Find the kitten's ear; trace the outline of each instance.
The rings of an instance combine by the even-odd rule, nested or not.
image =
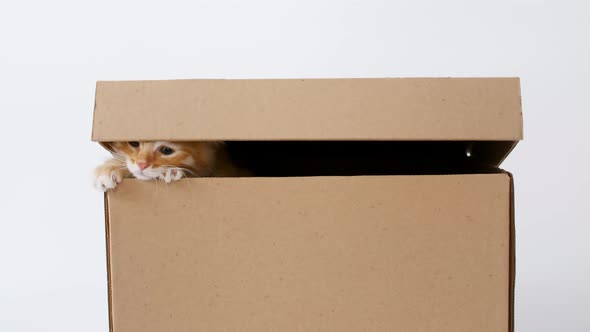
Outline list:
[[[115,154],[116,150],[113,144],[113,142],[100,142],[98,143],[110,152]]]

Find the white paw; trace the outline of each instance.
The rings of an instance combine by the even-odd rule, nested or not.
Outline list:
[[[108,190],[113,189],[123,180],[123,176],[117,172],[109,172],[102,174],[97,174],[95,180],[95,185],[96,189],[104,192]]]
[[[183,176],[184,174],[181,170],[175,169],[167,169],[163,174],[159,176],[159,179],[162,180],[167,183],[171,183],[171,182],[180,180]]]

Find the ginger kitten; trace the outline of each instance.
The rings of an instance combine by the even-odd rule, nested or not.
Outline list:
[[[95,169],[95,187],[102,191],[113,189],[126,177],[132,176],[141,180],[161,180],[167,183],[179,180],[184,176],[205,177],[224,177],[246,175],[245,171],[235,166],[231,161],[222,142],[187,142],[151,141],[142,142],[133,141],[129,142],[113,142],[104,144],[113,152],[113,157]]]

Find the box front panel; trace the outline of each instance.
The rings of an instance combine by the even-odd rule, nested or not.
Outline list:
[[[213,331],[484,331],[507,331],[509,318],[509,179],[506,174],[486,175],[271,178],[216,178],[188,179],[172,184],[126,180],[115,192],[109,193],[109,236],[112,325],[114,332]]]

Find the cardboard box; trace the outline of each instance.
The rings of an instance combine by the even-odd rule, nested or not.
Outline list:
[[[518,78],[411,79],[222,80],[199,80],[98,82],[92,140],[100,142],[136,140],[223,140],[261,176],[242,178],[189,178],[170,185],[127,179],[114,191],[105,194],[110,328],[113,332],[214,331],[495,331],[513,331],[514,243],[512,176],[497,167],[522,137],[522,119]]]

